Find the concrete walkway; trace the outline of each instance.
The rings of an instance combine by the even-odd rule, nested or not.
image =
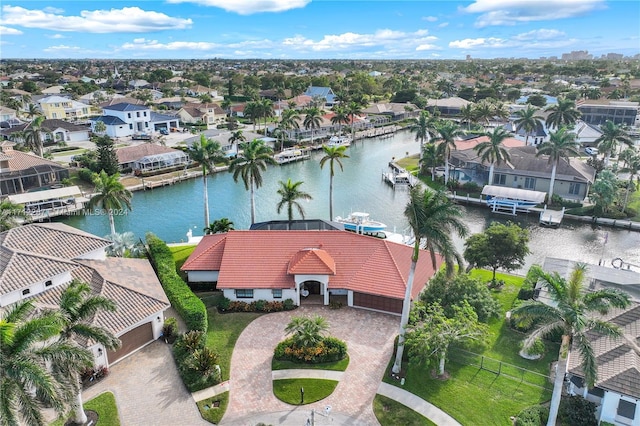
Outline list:
[[[414,410],[438,425],[439,426],[462,426],[458,422],[442,410],[426,401],[416,395],[395,386],[383,382],[379,384],[378,394],[385,396],[398,402]]]
[[[274,380],[298,378],[305,378],[322,379],[338,381],[342,379],[344,372],[340,371],[308,369],[286,369],[284,370],[278,370],[272,371],[272,379]]]

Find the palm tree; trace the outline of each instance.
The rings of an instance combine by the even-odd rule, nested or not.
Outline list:
[[[597,378],[597,367],[596,358],[587,333],[592,330],[610,337],[620,336],[621,332],[617,326],[597,318],[593,314],[597,313],[605,314],[612,308],[627,308],[631,302],[629,296],[620,290],[609,288],[589,292],[583,285],[587,265],[577,264],[567,281],[556,272],[552,273],[545,272],[538,266],[532,267],[533,282],[540,282],[549,293],[553,304],[547,304],[537,301],[526,301],[512,311],[513,318],[524,326],[534,325],[534,329],[524,342],[524,347],[528,348],[538,339],[558,332],[562,332],[562,342],[550,410],[548,425],[555,425],[567,360],[566,355],[572,341],[580,356],[586,383],[590,388],[595,385]]]
[[[438,124],[437,120],[427,111],[421,111],[421,112],[416,123],[411,127],[411,131],[416,133],[415,140],[420,142],[420,152],[424,151],[423,150],[424,143],[427,142],[437,135],[436,125]]]
[[[406,328],[409,316],[413,283],[420,252],[421,245],[430,252],[433,269],[437,269],[436,250],[444,257],[447,275],[454,273],[454,265],[456,261],[462,270],[463,259],[457,250],[451,236],[454,231],[463,239],[468,233],[468,229],[462,218],[463,214],[461,209],[450,201],[444,192],[423,189],[419,186],[410,188],[409,199],[404,211],[404,215],[407,220],[415,238],[402,312],[397,352],[392,372],[396,373],[400,371],[403,354]]]
[[[24,131],[24,139],[26,146],[39,156],[42,157],[43,155],[43,147],[42,132],[46,131],[42,127],[43,122],[46,118],[43,116],[37,116],[25,127]]]
[[[330,216],[329,220],[333,220],[333,179],[335,174],[334,163],[337,163],[339,166],[341,171],[343,171],[343,165],[341,159],[344,158],[349,158],[349,156],[345,154],[346,146],[329,146],[325,145],[322,147],[325,155],[320,161],[320,167],[323,168],[326,163],[329,163],[330,175],[330,189],[329,187],[330,195],[329,205],[330,209]]]
[[[42,403],[52,406],[59,415],[64,414],[69,402],[73,399],[76,382],[68,375],[57,374],[49,367],[53,361],[68,371],[78,372],[92,365],[93,359],[89,351],[59,339],[62,328],[60,316],[51,311],[36,312],[35,307],[31,301],[22,301],[8,307],[0,315],[0,398],[0,425],[6,426],[19,424],[40,425],[46,424],[41,412]]]
[[[125,208],[131,212],[131,203],[132,193],[128,190],[125,187],[119,180],[120,174],[108,175],[104,170],[94,176],[94,183],[96,192],[89,201],[88,205],[90,209],[98,208],[106,212],[109,219],[111,234],[116,234],[114,219],[114,212],[124,212]]]
[[[625,211],[627,207],[628,200],[630,191],[630,188],[634,186],[634,180],[633,182],[634,177],[640,170],[640,154],[637,154],[629,158],[627,162],[629,175],[629,180],[627,184],[623,206],[622,210]],[[637,190],[637,186],[633,188]]]
[[[553,194],[557,165],[562,158],[566,159],[569,163],[569,155],[578,155],[577,144],[575,140],[575,133],[570,133],[564,126],[557,131],[550,133],[550,140],[539,145],[536,156],[544,155],[548,155],[548,159],[549,163],[553,164],[549,189],[549,201],[551,201]]]
[[[191,159],[199,163],[202,167],[203,189],[204,211],[204,218],[205,226],[208,226],[210,222],[209,212],[207,176],[214,169],[216,163],[220,163],[227,164],[229,161],[222,149],[220,143],[214,140],[206,138],[205,134],[200,134],[200,140],[195,142],[188,148],[188,152]]]
[[[485,134],[490,140],[478,144],[474,149],[480,157],[482,162],[487,162],[491,164],[489,174],[488,184],[493,185],[493,177],[495,164],[499,166],[503,161],[509,161],[510,157],[508,152],[503,145],[504,140],[511,135],[502,127],[497,127],[491,132]]]
[[[0,232],[3,232],[7,230],[11,229],[20,225],[21,221],[23,221],[28,218],[22,205],[15,204],[7,200],[0,202]]]
[[[253,126],[253,131],[255,131],[256,123],[260,117],[260,112],[258,103],[254,101],[250,101],[245,104],[244,112],[243,110],[244,116],[249,118],[252,122]]]
[[[525,140],[525,144],[528,145],[528,137],[542,126],[543,118],[537,115],[538,109],[531,105],[527,105],[525,109],[517,110],[514,115],[517,118],[513,121],[516,126],[516,131],[519,131],[520,129],[524,130],[526,135]]]
[[[62,320],[61,340],[70,345],[74,345],[81,349],[78,343],[79,338],[101,344],[106,350],[115,350],[119,347],[121,342],[108,330],[100,326],[92,324],[93,318],[101,312],[116,312],[116,304],[108,298],[98,295],[92,295],[88,284],[75,280],[62,292],[58,313]],[[79,384],[78,372],[66,371],[62,366],[62,372],[75,376],[76,390],[76,399],[73,405],[75,416],[74,423],[79,424],[86,424],[87,418],[83,409],[81,388]]]
[[[616,124],[609,120],[607,120],[600,128],[602,134],[595,142],[599,151],[603,153],[605,166],[608,165],[611,154],[616,152],[619,144],[624,144],[630,147],[633,147],[633,142],[623,127]]]
[[[305,112],[306,114],[303,123],[306,130],[311,129],[311,139],[310,144],[313,145],[314,129],[319,128],[322,122],[321,113],[320,109],[316,107],[310,107]]]
[[[461,123],[467,123],[467,130],[470,130],[471,126],[472,125],[470,124],[475,122],[477,118],[476,117],[475,108],[474,110],[473,104],[469,103],[461,108],[460,110],[461,118]]]
[[[484,122],[488,125],[490,123],[490,119],[494,116],[494,108],[490,102],[485,99],[475,105],[474,110],[474,114],[478,122]]]
[[[552,128],[559,129],[564,126],[569,127],[573,127],[576,121],[581,117],[581,113],[577,109],[574,101],[566,98],[560,97],[555,105],[551,105],[544,110],[550,112],[546,120],[546,124],[548,128]]]
[[[331,119],[331,124],[339,126],[338,134],[342,134],[342,124],[349,124],[349,116],[345,108],[341,106],[337,106],[333,108],[334,115]]]
[[[431,172],[431,178],[432,182],[435,181],[435,170],[436,166],[442,162],[441,156],[435,144],[433,143],[427,143],[423,148],[421,156],[421,162],[420,166],[429,168]]]
[[[296,207],[303,220],[305,216],[304,208],[297,200],[311,200],[312,196],[298,188],[304,183],[302,181],[292,182],[290,178],[286,182],[280,181],[280,187],[277,191],[281,198],[277,205],[277,213],[279,214],[284,206],[287,206],[288,221],[293,221],[293,208]]]
[[[351,137],[352,141],[355,141],[355,117],[362,115],[362,109],[360,104],[354,101],[350,101],[346,107],[346,111],[350,118],[351,132],[352,133]]]
[[[245,146],[242,154],[232,161],[230,165],[229,172],[233,174],[234,181],[237,182],[240,176],[243,180],[246,190],[250,190],[251,194],[251,224],[255,223],[255,189],[259,188],[262,184],[262,178],[261,171],[266,170],[267,164],[277,164],[273,157],[273,153],[272,149],[265,145],[264,141],[258,139],[254,139]]]
[[[449,166],[451,151],[456,149],[455,140],[464,135],[464,131],[460,128],[458,124],[452,121],[444,120],[439,123],[436,127],[437,134],[434,141],[438,146],[439,153],[442,154],[445,164],[445,185],[447,184],[449,177]]]
[[[234,223],[227,218],[222,218],[213,221],[209,226],[203,229],[205,235],[216,234],[221,233],[225,233],[229,231],[234,230]]]
[[[27,108],[24,112],[24,114],[27,118],[32,120],[37,117],[41,115],[41,112],[35,104],[31,103],[29,103]]]
[[[293,317],[286,327],[284,332],[287,334],[292,334],[294,340],[299,347],[312,347],[317,345],[322,339],[324,333],[328,330],[329,326],[325,318],[319,315],[317,315],[311,318],[305,317]]]
[[[257,101],[260,118],[264,118],[265,131],[266,133],[267,123],[268,119],[274,116],[273,103],[270,99],[263,99],[258,101]]]
[[[242,142],[246,142],[246,138],[243,134],[243,132],[240,128],[239,130],[233,131],[228,141],[231,144],[236,144],[236,156],[239,152],[239,144]]]

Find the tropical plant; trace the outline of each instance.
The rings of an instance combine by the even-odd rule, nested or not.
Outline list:
[[[330,215],[329,220],[333,220],[333,179],[335,174],[334,163],[338,164],[342,172],[343,170],[343,165],[341,159],[344,158],[349,158],[349,156],[345,154],[346,148],[345,146],[331,146],[323,145],[324,156],[320,161],[320,167],[323,168],[325,164],[329,163],[330,177],[330,185],[329,190],[330,194],[329,201],[329,205]]]
[[[114,214],[124,214],[132,209],[131,204],[132,193],[121,183],[119,174],[109,175],[103,170],[98,174],[94,174],[93,179],[96,193],[90,200],[88,204],[89,209],[101,209],[102,213],[106,212],[109,219],[111,234],[116,234],[114,218]]]
[[[231,136],[228,141],[231,144],[236,144],[236,156],[239,152],[239,147],[240,143],[245,142],[246,142],[246,138],[243,134],[243,132],[241,129],[232,132]]]
[[[630,147],[634,146],[633,141],[623,127],[614,123],[608,119],[600,128],[602,134],[599,138],[595,140],[599,152],[603,154],[605,167],[608,165],[611,155],[616,152],[619,145],[624,144]]]
[[[462,218],[462,210],[451,202],[443,191],[424,190],[419,186],[415,186],[409,189],[409,200],[404,211],[404,215],[407,220],[415,238],[412,254],[411,264],[406,287],[400,326],[398,346],[392,372],[396,373],[400,371],[404,347],[405,328],[408,322],[414,277],[420,252],[421,245],[430,252],[433,270],[437,269],[436,249],[444,259],[447,274],[453,274],[455,261],[462,267],[463,261],[461,256],[457,251],[450,235],[455,232],[461,237],[466,237],[468,229]]]
[[[51,311],[36,312],[34,304],[30,301],[21,301],[4,309],[0,314],[0,390],[0,425],[11,426],[20,424],[37,425],[46,424],[41,411],[44,404],[53,407],[58,414],[63,415],[75,395],[78,384],[70,375],[59,374],[51,368],[52,362],[68,371],[79,372],[92,365],[93,358],[89,351],[59,338],[62,330],[61,316]]]
[[[204,213],[204,218],[205,226],[208,226],[210,222],[208,196],[208,174],[214,169],[216,163],[228,164],[228,160],[219,142],[208,138],[201,132],[199,141],[195,141],[187,150],[191,159],[199,163],[202,169],[203,187]]]
[[[320,127],[322,121],[321,114],[321,110],[316,107],[310,107],[305,112],[305,116],[303,122],[305,129],[311,129],[311,139],[310,144],[313,145],[314,134],[314,130]]]
[[[101,120],[96,120],[94,126],[94,132],[98,134],[103,134],[106,132],[107,128],[105,123]]]
[[[236,183],[241,176],[246,190],[250,190],[251,196],[251,224],[255,223],[255,190],[261,186],[263,181],[261,172],[266,170],[267,164],[277,164],[273,157],[273,153],[272,149],[265,145],[263,140],[255,139],[244,146],[243,152],[236,157],[231,163],[228,171],[233,174],[233,178]]]
[[[5,201],[0,202],[0,232],[3,232],[12,228],[19,226],[21,222],[25,221],[28,217],[23,206],[21,205],[15,204],[7,200],[3,200]]]
[[[556,272],[550,273],[543,271],[537,264],[532,267],[536,282],[540,283],[548,293],[551,303],[547,304],[537,301],[525,301],[512,311],[512,316],[518,325],[526,327],[535,326],[522,346],[526,349],[531,346],[536,339],[547,337],[558,332],[562,333],[562,342],[554,387],[550,408],[549,424],[555,424],[563,382],[562,372],[566,371],[567,354],[572,341],[581,361],[581,368],[585,376],[585,382],[590,388],[595,385],[597,378],[597,364],[595,354],[588,334],[593,331],[611,337],[617,337],[621,335],[620,329],[615,325],[596,317],[594,313],[606,314],[611,308],[627,308],[630,304],[630,296],[617,289],[607,288],[589,292],[584,286],[587,265],[577,263],[567,280]]]
[[[600,172],[592,187],[589,195],[590,201],[595,204],[594,212],[597,214],[605,214],[609,212],[610,208],[614,203],[617,197],[618,187],[616,175],[611,171],[606,169]]]
[[[116,350],[120,345],[120,340],[114,336],[112,332],[101,326],[92,324],[93,318],[101,312],[115,312],[116,304],[111,300],[100,295],[93,295],[88,284],[78,281],[74,279],[62,293],[59,305],[58,313],[62,321],[61,340],[70,345],[75,345],[79,349],[84,349],[78,344],[79,339],[100,344],[108,350]],[[83,409],[81,387],[76,385],[76,399],[72,405],[75,416],[75,424],[83,424],[87,422],[87,417]],[[77,372],[67,369],[65,365],[58,365],[54,359],[52,366],[54,370],[58,369],[62,373],[75,377],[75,383],[79,383],[79,376]]]
[[[496,127],[493,131],[485,134],[490,139],[480,143],[474,147],[474,149],[480,157],[481,161],[490,163],[490,166],[488,182],[489,186],[493,184],[494,165],[500,165],[504,162],[509,161],[510,157],[508,152],[503,145],[504,140],[510,137],[510,133],[506,131],[503,127]]]
[[[144,244],[140,240],[136,238],[133,232],[126,232],[113,234],[105,237],[113,243],[106,249],[107,255],[115,257],[128,257],[137,258],[143,256],[146,251]]]
[[[411,127],[411,131],[415,133],[415,140],[420,142],[420,151],[422,154],[424,143],[429,141],[438,134],[436,128],[438,122],[436,118],[430,115],[428,111],[421,111],[416,123]]]
[[[438,165],[442,163],[442,159],[440,154],[435,144],[433,143],[428,143],[423,146],[421,157],[421,166],[422,168],[426,167],[430,169],[431,175],[431,180],[434,181],[435,179],[435,170]]]
[[[472,122],[473,124],[476,120],[476,116],[473,104],[470,103],[460,108],[461,119],[460,122],[462,123],[466,123],[467,125],[467,130],[470,130]]]
[[[331,118],[331,123],[334,125],[338,124],[338,133],[342,135],[342,124],[349,124],[349,116],[346,109],[339,105],[333,108],[334,115]]]
[[[42,133],[50,133],[45,129],[43,128],[44,116],[36,116],[25,128],[23,132],[23,136],[26,146],[39,156],[43,158],[43,146]]]
[[[351,139],[355,142],[355,117],[362,115],[362,107],[358,102],[352,101],[347,104],[346,109],[347,113],[351,119],[350,121],[351,131]]]
[[[528,139],[531,134],[535,132],[541,127],[544,120],[541,116],[537,115],[539,109],[534,107],[531,105],[526,105],[528,106],[524,109],[519,110],[514,113],[515,118],[514,123],[516,126],[516,130],[518,131],[522,129],[525,133],[525,144],[528,145]]]
[[[464,131],[460,128],[458,124],[452,121],[446,120],[442,120],[436,127],[437,134],[435,139],[433,141],[437,144],[439,153],[443,157],[445,164],[445,185],[449,179],[449,166],[451,154],[451,151],[456,149],[456,139],[464,135]]]
[[[222,218],[213,221],[209,226],[203,229],[203,232],[207,235],[212,234],[225,233],[229,231],[234,230],[234,223],[227,218]]]
[[[575,140],[575,133],[570,132],[565,128],[563,127],[555,132],[551,132],[549,141],[545,142],[538,146],[538,151],[535,156],[547,155],[549,163],[552,164],[552,171],[550,179],[549,194],[549,200],[552,198],[553,194],[557,165],[562,158],[569,162],[569,156],[572,155],[578,156],[578,151],[577,144]]]
[[[634,185],[634,176],[636,176],[640,170],[640,154],[636,154],[628,160],[628,164],[629,180],[626,187],[625,196],[623,204],[623,211],[626,210],[628,202],[629,195],[631,188],[637,189]]]
[[[107,135],[104,135],[99,137],[95,140],[97,155],[96,171],[100,171],[104,170],[108,175],[112,175],[118,173],[119,169],[119,161],[115,149],[113,140]]]
[[[305,214],[304,209],[298,200],[311,200],[312,196],[298,188],[304,183],[301,181],[294,182],[289,178],[286,182],[280,181],[279,183],[280,187],[277,191],[281,198],[277,205],[277,213],[279,214],[284,206],[286,205],[287,209],[288,220],[293,221],[293,208],[295,207],[304,220]]]
[[[312,347],[317,345],[323,339],[323,335],[328,331],[329,326],[325,318],[319,315],[312,317],[306,317],[296,316],[292,318],[285,328],[285,332],[287,335],[291,334],[295,343],[300,347]]]
[[[560,129],[562,127],[573,127],[576,121],[581,117],[581,113],[576,107],[575,102],[570,99],[561,97],[557,99],[557,103],[546,108],[545,111],[550,112],[546,120],[546,124],[548,128]]]

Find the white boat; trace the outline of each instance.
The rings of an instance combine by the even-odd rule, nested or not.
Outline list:
[[[336,136],[332,136],[326,144],[326,146],[346,146],[346,147],[350,146],[351,142],[351,138],[345,135],[339,135],[341,136],[334,135]]]
[[[339,216],[335,218],[335,221],[344,225],[345,230],[355,232],[361,234],[373,234],[383,232],[387,226],[383,223],[376,221],[370,220],[368,213],[360,212],[352,212],[346,219]]]
[[[296,161],[309,159],[310,157],[309,151],[307,149],[297,148],[287,148],[272,157],[280,164],[284,164]]]

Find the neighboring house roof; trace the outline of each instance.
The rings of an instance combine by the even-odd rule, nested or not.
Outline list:
[[[178,150],[160,145],[147,143],[120,148],[115,151],[118,158],[118,164],[124,164],[129,163],[150,155],[155,155],[176,152],[183,152]]]
[[[45,131],[53,131],[61,128],[70,132],[85,132],[89,130],[88,127],[74,124],[63,120],[57,119],[44,119],[41,126]]]
[[[311,97],[320,96],[325,97],[329,103],[334,101],[335,95],[330,87],[310,86],[306,90],[304,94]]]
[[[9,159],[8,163],[9,173],[28,169],[29,168],[37,168],[48,167],[53,170],[60,170],[65,168],[53,161],[42,158],[34,154],[25,152],[18,151],[11,149],[10,150],[4,149],[3,154],[7,156]],[[8,172],[3,172],[3,176]]]
[[[597,127],[593,125],[586,123],[583,121],[579,120],[571,131],[576,134],[576,140],[580,142],[580,141],[585,140],[592,140],[594,141],[603,135],[602,131]]]
[[[89,119],[92,121],[96,121],[94,122],[100,121],[104,123],[106,125],[123,125],[128,124],[121,119],[119,117],[106,115],[107,116],[101,116]]]
[[[605,336],[592,330],[586,333],[593,349],[598,369],[598,379],[596,385],[601,388],[640,399],[640,350],[638,346],[640,342],[640,304],[634,303],[629,309],[616,309],[603,316],[602,319],[619,327],[622,332],[622,337],[616,338]],[[581,367],[581,358],[574,343],[571,350],[572,355],[569,356],[568,371],[577,376],[584,377],[584,373]]]
[[[171,115],[158,113],[153,111],[151,111],[150,116],[150,122],[154,123],[159,122],[164,122],[174,120],[175,122],[176,118],[176,117]]]
[[[457,108],[461,108],[473,103],[471,102],[459,97],[448,97],[450,98],[434,99],[428,99],[427,106],[432,107],[440,107]]]
[[[50,96],[43,98],[38,102],[43,103],[49,104],[54,103],[67,103],[72,101],[72,99],[67,97],[59,96],[57,96],[53,95],[55,96]]]
[[[134,111],[149,110],[150,108],[144,105],[139,105],[128,103],[118,103],[113,105],[103,106],[104,111],[105,110],[124,111]]]
[[[480,136],[462,140],[455,140],[456,150],[463,151],[475,148],[478,144],[489,141],[489,137],[485,136]],[[509,137],[504,139],[502,144],[506,148],[521,147],[526,146],[524,142],[514,138]]]
[[[364,113],[369,114],[391,114],[395,115],[404,114],[407,112],[406,108],[409,107],[413,110],[418,110],[417,106],[411,103],[377,103],[379,104],[374,104],[363,110]]]
[[[111,107],[120,104],[143,105],[145,104],[144,101],[137,99],[129,97],[120,97],[114,96],[113,98],[105,102],[99,104],[100,107],[105,108]]]
[[[262,288],[287,288],[294,287],[293,274],[312,274],[331,275],[328,288],[348,289],[354,291],[400,299],[404,298],[405,288],[411,263],[412,247],[345,231],[282,231],[273,230],[269,231],[231,231],[227,233],[205,236],[181,269],[187,271],[219,271],[217,288],[241,289]],[[429,253],[424,251],[418,262],[412,296],[416,297],[434,273]],[[438,266],[442,261],[438,255]]]
[[[553,164],[548,161],[548,156],[544,155],[536,157],[537,148],[533,146],[526,146],[524,147],[517,147],[508,149],[510,161],[502,164],[495,169],[498,170],[510,170],[524,172],[531,176],[547,177],[551,175]],[[593,183],[595,179],[596,170],[579,159],[575,159],[572,161],[561,159],[558,163],[556,171],[556,179],[568,181],[587,182]]]

